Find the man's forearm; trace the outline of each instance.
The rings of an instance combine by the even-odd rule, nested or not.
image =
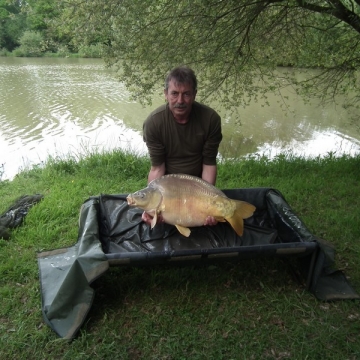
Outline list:
[[[202,179],[208,182],[213,185],[215,185],[216,181],[217,171],[217,166],[215,165],[207,165],[203,164],[202,177]]]
[[[162,164],[158,166],[151,166],[151,168],[148,175],[148,183],[155,179],[156,179],[164,175],[165,175],[165,163]]]

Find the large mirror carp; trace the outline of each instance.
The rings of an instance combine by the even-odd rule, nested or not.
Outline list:
[[[214,217],[217,221],[222,222],[227,221],[239,236],[242,236],[244,227],[243,220],[252,216],[256,208],[252,205],[246,202],[228,198],[223,192],[214,186],[198,177],[182,174],[170,174],[161,177],[150,182],[147,187],[127,196],[128,205],[140,208],[152,216],[151,229],[156,225],[158,217],[160,214],[165,222],[169,224],[175,225],[179,232],[186,237],[190,236],[190,231],[189,227],[203,226],[208,216]]]

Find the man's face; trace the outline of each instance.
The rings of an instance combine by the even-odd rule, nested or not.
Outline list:
[[[178,83],[173,80],[170,80],[167,90],[164,90],[165,97],[169,104],[169,107],[175,118],[181,120],[187,120],[189,115],[191,111],[192,105],[195,100],[196,95],[196,91],[193,89],[192,84],[186,83]]]

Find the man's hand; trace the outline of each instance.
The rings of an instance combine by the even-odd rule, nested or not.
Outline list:
[[[218,222],[214,217],[210,216],[208,216],[205,221],[204,226],[208,226],[206,225],[212,226],[216,225]]]
[[[142,215],[142,219],[146,224],[150,226],[153,219],[153,217],[144,211]],[[164,220],[162,216],[160,215],[158,215],[157,218],[157,223],[164,223]]]

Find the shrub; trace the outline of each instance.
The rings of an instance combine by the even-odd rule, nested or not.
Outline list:
[[[0,56],[9,56],[10,54],[10,53],[6,48],[2,48],[1,50],[0,48]]]
[[[20,46],[20,47],[14,50],[16,56],[40,56],[44,49],[43,42],[43,37],[39,32],[35,31],[25,31],[19,40]]]
[[[59,44],[57,48],[57,54],[60,56],[68,56],[70,55],[70,51],[68,47],[66,46],[68,45]]]
[[[102,54],[102,49],[101,44],[98,44],[94,45],[90,45],[88,46],[84,45],[79,48],[78,52],[80,57],[91,58],[100,58]]]

